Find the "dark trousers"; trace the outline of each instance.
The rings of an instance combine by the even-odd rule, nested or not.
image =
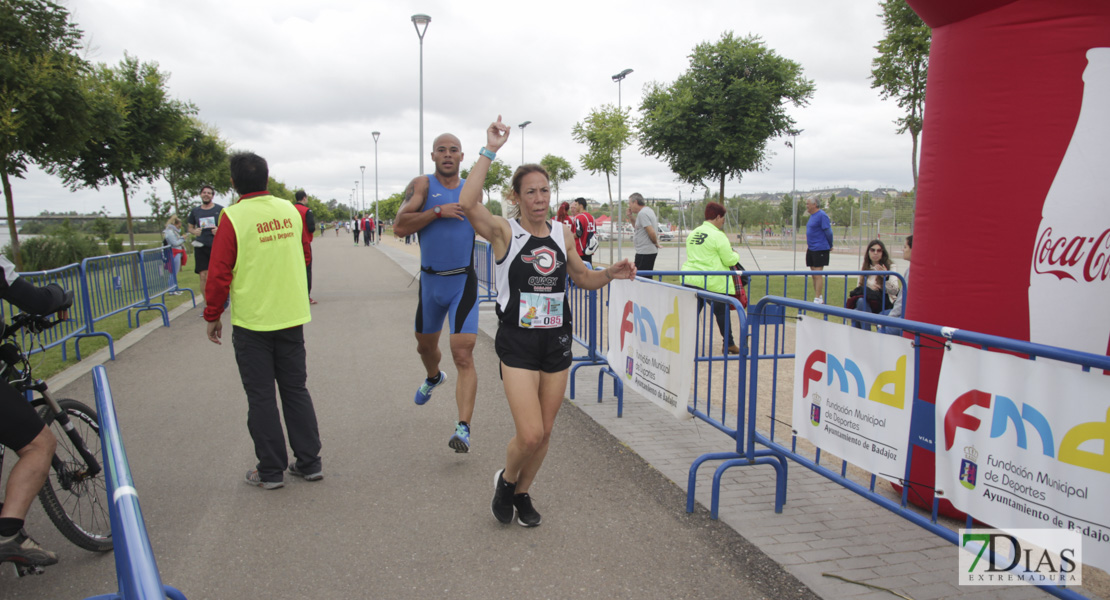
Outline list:
[[[310,261],[306,265],[306,269],[307,283],[309,295],[311,295],[312,283],[312,266]]]
[[[736,345],[734,339],[733,333],[731,329],[729,304],[722,302],[712,302],[712,310],[720,332],[723,338],[727,338],[727,345],[732,346]],[[699,317],[704,306],[708,301],[700,297],[698,299],[698,311]],[[694,286],[684,285],[684,287],[700,290]]]
[[[373,229],[366,229],[364,235],[364,245],[369,246],[373,240]]]
[[[275,383],[281,399],[281,411],[299,471],[312,474],[322,469],[320,455],[321,445],[316,415],[306,384],[306,358],[302,325],[275,331],[255,331],[233,325],[232,339],[236,358],[248,403],[247,426],[254,443],[260,477],[264,481],[282,481],[284,472],[289,463],[285,439],[278,410]]]
[[[358,244],[360,231],[356,228],[353,232],[354,236],[354,241],[356,245]]]
[[[634,263],[636,267],[637,271],[649,271],[654,269],[655,261],[658,255],[657,253],[649,254],[642,254],[636,253],[634,259]]]

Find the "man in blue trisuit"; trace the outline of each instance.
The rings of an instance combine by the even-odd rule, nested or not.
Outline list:
[[[473,360],[478,323],[477,278],[472,262],[475,235],[458,202],[464,181],[460,176],[460,165],[464,157],[458,138],[451,134],[441,134],[433,143],[431,158],[435,166],[435,174],[415,177],[406,189],[404,200],[394,223],[395,235],[407,236],[418,232],[421,252],[420,298],[416,313],[415,330],[418,352],[428,375],[416,392],[414,402],[423,406],[430,398],[432,390],[446,382],[447,374],[440,369],[441,354],[438,344],[445,317],[449,322],[452,358],[457,370],[456,397],[458,420],[448,445],[458,453],[469,452],[470,430],[477,389],[477,376]]]

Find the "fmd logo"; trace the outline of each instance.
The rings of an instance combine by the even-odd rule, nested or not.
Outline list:
[[[1078,532],[1055,528],[1045,529],[1013,529],[1007,530],[987,529],[959,530],[960,547],[959,554],[959,585],[1008,585],[1051,584],[1082,585],[1082,538]]]
[[[881,372],[875,376],[869,388],[860,365],[850,358],[843,359],[823,350],[813,350],[805,360],[802,381],[802,394],[804,399],[809,396],[811,384],[824,382],[828,389],[839,389],[841,393],[849,394],[854,383],[856,395],[860,398],[887,405],[900,410],[905,408],[907,393],[907,361],[904,355],[898,356],[891,370]]]
[[[680,322],[677,296],[673,302],[673,311],[662,319],[662,327],[659,326],[657,319],[647,308],[631,301],[626,301],[622,315],[620,329],[620,350],[624,350],[626,346],[626,334],[638,332],[640,340],[676,354],[680,353]]]

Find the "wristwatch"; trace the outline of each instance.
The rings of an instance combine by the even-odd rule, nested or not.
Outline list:
[[[433,208],[433,211],[438,219],[440,216],[441,218],[442,206],[438,205]]]

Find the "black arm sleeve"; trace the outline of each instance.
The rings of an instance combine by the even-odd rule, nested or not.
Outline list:
[[[314,232],[316,228],[316,222],[313,213],[310,209],[305,212],[305,227],[309,232]]]
[[[67,292],[56,283],[51,283],[44,287],[37,287],[27,282],[22,278],[18,278],[3,292],[3,298],[7,300],[25,312],[38,315],[48,315],[70,307],[73,301],[72,293]]]

